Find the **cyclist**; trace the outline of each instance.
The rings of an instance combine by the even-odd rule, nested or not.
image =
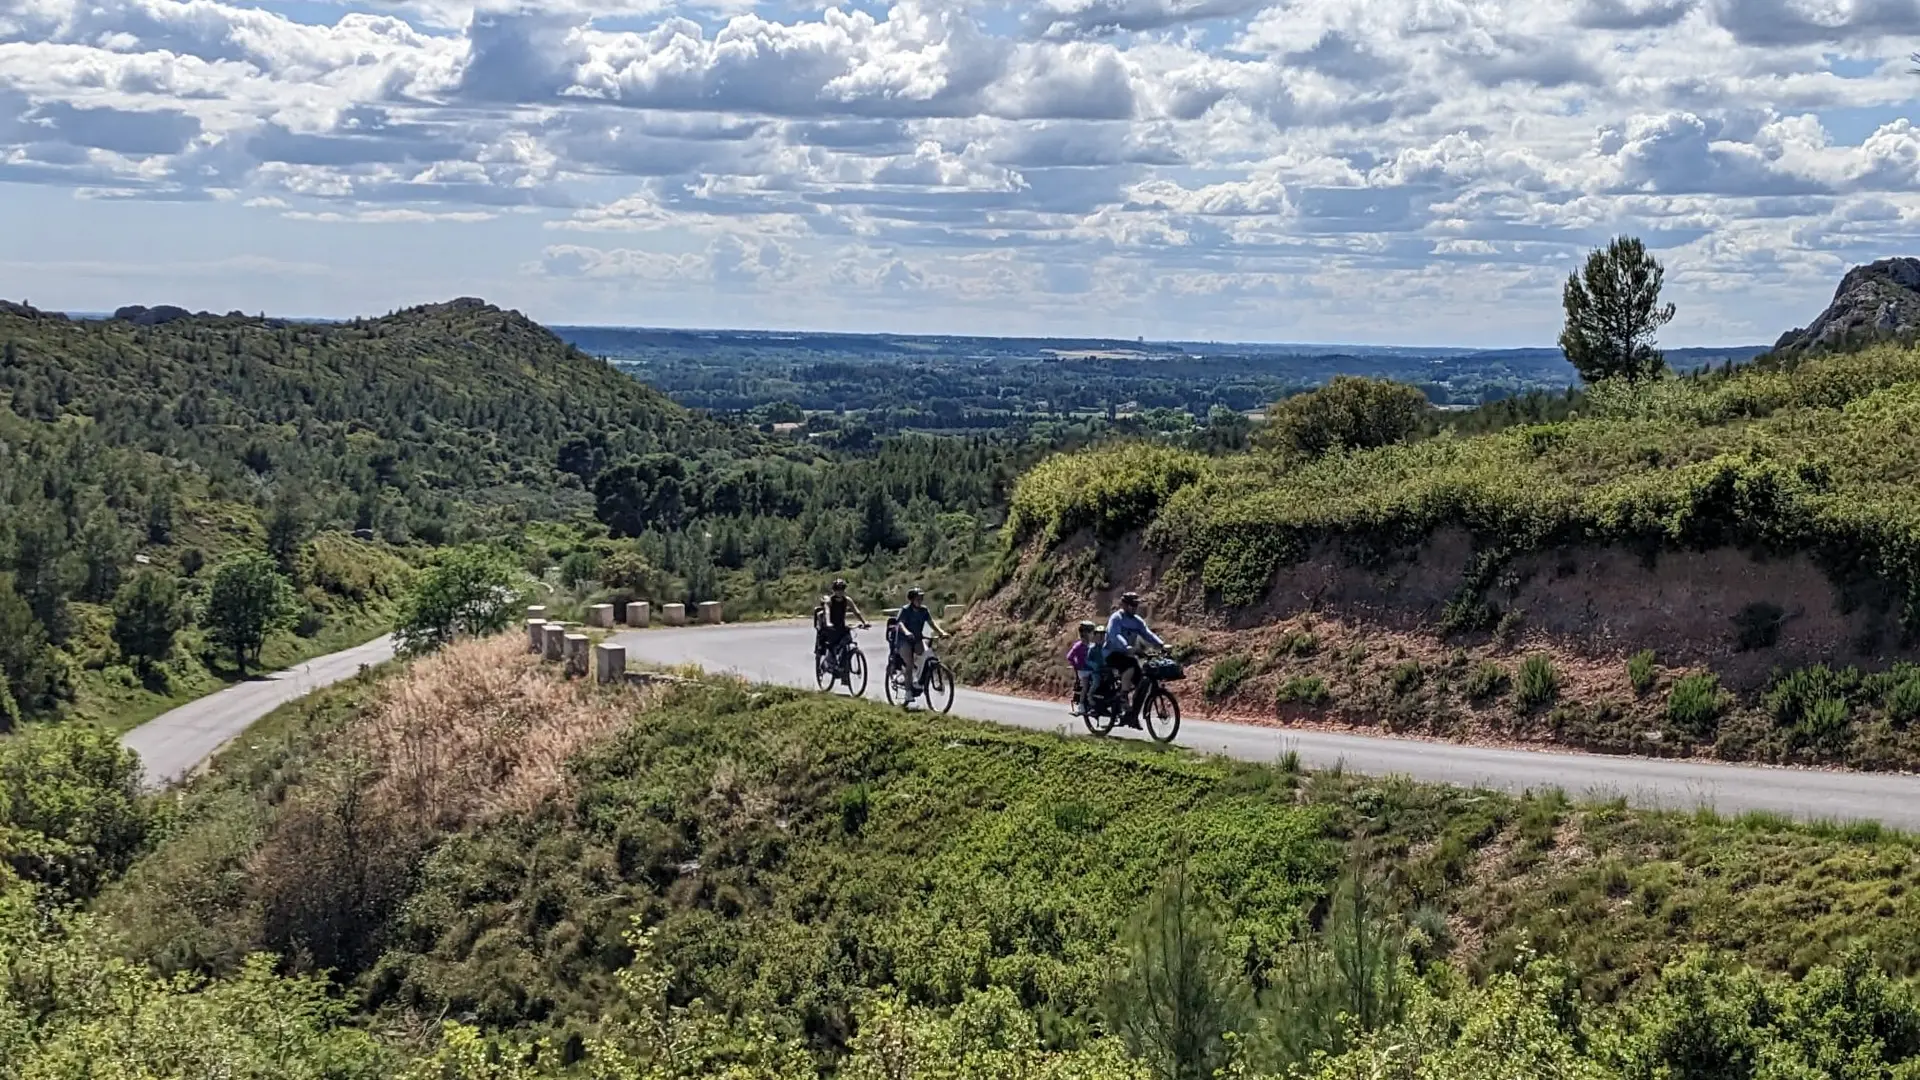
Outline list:
[[[918,682],[925,656],[925,632],[931,628],[933,638],[945,637],[946,633],[935,621],[925,605],[924,593],[918,586],[908,590],[908,606],[900,610],[897,619],[899,630],[897,637],[896,654],[904,665],[907,679],[907,700],[911,701],[919,693]]]
[[[1108,620],[1106,639],[1109,667],[1121,679],[1127,707],[1124,723],[1130,727],[1139,727],[1138,704],[1134,697],[1140,678],[1140,667],[1136,654],[1146,643],[1164,649],[1166,643],[1151,630],[1139,613],[1139,596],[1133,592],[1127,592],[1121,597],[1119,605]]]
[[[1083,711],[1084,704],[1090,701],[1088,657],[1095,625],[1091,620],[1080,622],[1078,639],[1068,652],[1066,659],[1075,676],[1075,684],[1069,714],[1078,715]]]
[[[851,643],[851,629],[847,617],[851,612],[857,625],[863,626],[867,623],[863,614],[847,592],[847,583],[843,578],[832,581],[830,594],[822,599],[817,615],[821,627],[819,652],[823,655],[834,656]]]

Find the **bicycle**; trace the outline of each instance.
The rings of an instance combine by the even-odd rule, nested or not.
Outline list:
[[[929,707],[938,709],[940,713],[949,713],[954,703],[956,684],[952,674],[939,659],[934,650],[933,643],[930,639],[926,644],[926,654],[922,664],[919,694],[909,695],[906,668],[897,651],[890,649],[888,665],[884,682],[887,701],[905,708],[910,705],[914,696],[924,696]]]
[[[1140,701],[1140,719],[1149,737],[1161,744],[1171,743],[1179,731],[1181,716],[1178,698],[1164,685],[1184,678],[1184,668],[1169,657],[1154,656],[1140,661],[1140,685],[1134,690]],[[1127,707],[1126,695],[1119,688],[1117,676],[1108,676],[1101,686],[1091,687],[1083,706],[1081,716],[1088,731],[1095,736],[1107,736],[1119,722]]]
[[[851,696],[863,697],[868,681],[868,671],[866,658],[855,642],[853,631],[869,629],[865,623],[850,629],[844,641],[816,657],[816,682],[821,691],[828,692],[837,684],[844,684]]]

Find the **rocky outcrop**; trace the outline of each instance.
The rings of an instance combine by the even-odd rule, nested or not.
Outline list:
[[[1883,260],[1853,269],[1844,277],[1831,304],[1810,326],[1788,332],[1775,345],[1775,354],[1791,356],[1838,351],[1879,341],[1920,336],[1920,259],[1903,257]]]

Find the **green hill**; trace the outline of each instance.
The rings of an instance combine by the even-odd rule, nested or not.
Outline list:
[[[77,320],[2,302],[0,306],[0,587],[0,721],[71,711],[124,724],[218,685],[202,628],[188,623],[179,646],[136,674],[109,610],[122,586],[145,573],[179,581],[187,609],[204,609],[211,566],[232,552],[268,551],[301,594],[296,619],[265,653],[272,666],[377,634],[415,565],[446,543],[489,542],[513,549],[531,573],[546,576],[558,611],[643,590],[657,599],[727,600],[735,612],[805,611],[826,577],[847,572],[872,609],[916,579],[955,599],[984,548],[1026,447],[1020,439],[869,438],[832,450],[694,414],[521,316],[472,299],[336,324],[127,308],[110,318]]]
[[[1282,445],[1211,459],[1148,446],[1103,448],[1051,460],[1021,481],[1006,536],[1023,569],[995,601],[1001,618],[981,640],[979,673],[1031,680],[1052,650],[1018,625],[1035,618],[1056,633],[1123,585],[1151,588],[1158,619],[1194,632],[1189,650],[1253,671],[1220,706],[1230,711],[1484,737],[1572,743],[1608,749],[1906,766],[1920,760],[1908,723],[1920,716],[1913,646],[1920,629],[1919,351],[1883,345],[1861,352],[1761,364],[1725,375],[1591,388],[1567,421],[1310,455]],[[1532,688],[1510,691],[1532,653]]]

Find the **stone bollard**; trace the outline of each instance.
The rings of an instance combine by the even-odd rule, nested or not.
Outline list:
[[[564,642],[566,631],[564,625],[556,622],[548,622],[542,626],[542,647],[544,659],[548,661],[559,661],[563,659]]]
[[[547,617],[547,613],[548,609],[543,605],[533,605],[526,608],[526,617],[530,620],[538,620],[545,621]]]
[[[618,683],[624,680],[626,665],[626,650],[624,646],[603,643],[595,647],[596,675],[597,682],[604,684]]]
[[[571,633],[564,636],[564,655],[566,666],[566,673],[570,676],[585,676],[588,671],[588,650],[589,638],[586,634]]]
[[[951,623],[961,620],[965,612],[965,606],[956,604],[945,605],[943,613],[943,621]]]
[[[614,609],[612,604],[597,604],[589,608],[588,625],[597,628],[611,628],[614,624]]]
[[[707,602],[701,602],[698,606],[699,622],[704,625],[719,625],[722,621],[722,604],[716,600]]]
[[[685,605],[677,603],[670,603],[663,606],[663,620],[667,626],[684,626],[686,622]]]
[[[529,618],[526,622],[529,643],[528,652],[539,654],[543,648],[543,631],[546,621],[540,618]]]
[[[645,601],[636,601],[627,604],[627,624],[629,628],[647,628],[650,624],[650,603]]]

